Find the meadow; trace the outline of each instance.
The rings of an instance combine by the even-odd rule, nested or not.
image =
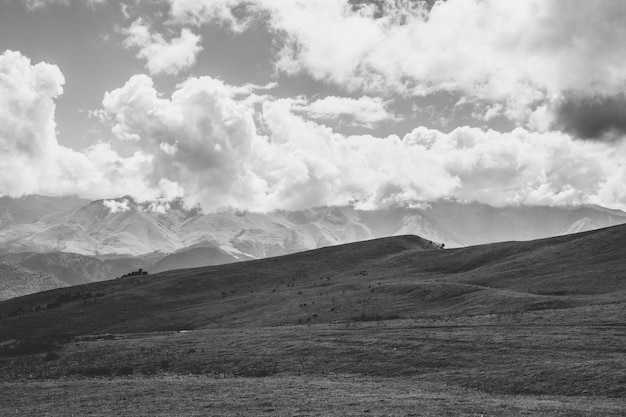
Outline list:
[[[533,242],[499,244],[455,250],[428,250],[428,243],[414,237],[383,239],[258,261],[127,278],[35,294],[0,303],[0,416],[50,415],[190,415],[363,416],[622,416],[626,407],[626,320],[623,244],[626,228],[619,227],[596,232]]]
[[[241,329],[214,329],[146,334],[109,334],[78,337],[35,354],[4,355],[1,360],[2,371],[0,414],[5,415],[199,415],[288,415],[292,416],[371,415],[403,416],[440,415],[554,415],[575,416],[622,415],[626,405],[626,350],[623,344],[626,328],[614,325],[562,325],[538,322],[534,317],[518,317],[520,324],[512,323],[510,318],[476,317],[469,324],[466,320],[439,322],[401,320]]]

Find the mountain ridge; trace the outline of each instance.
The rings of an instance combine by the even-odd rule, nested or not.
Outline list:
[[[93,256],[114,255],[136,256],[156,252],[171,254],[203,242],[208,242],[236,258],[258,258],[279,255],[331,245],[402,234],[415,234],[449,247],[457,247],[509,240],[529,240],[610,226],[626,222],[626,212],[595,206],[550,207],[526,206],[497,208],[477,203],[465,204],[450,202],[435,202],[421,208],[395,208],[367,211],[357,210],[351,207],[319,207],[294,212],[282,211],[263,213],[228,211],[206,214],[196,210],[185,210],[181,204],[173,204],[167,210],[156,208],[152,203],[137,203],[130,197],[126,196],[118,199],[96,200],[80,206],[75,198],[63,204],[57,202],[54,210],[46,201],[43,207],[30,210],[43,215],[36,219],[26,216],[23,222],[0,225],[0,252],[70,252]],[[0,210],[4,203],[6,216],[15,216],[5,207],[12,206],[0,198]],[[33,197],[24,202],[39,201]]]

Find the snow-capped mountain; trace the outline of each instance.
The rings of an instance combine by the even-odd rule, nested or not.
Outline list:
[[[75,207],[77,200],[72,200],[72,204],[61,199],[29,199],[28,204],[36,207],[40,201],[45,202],[45,208],[31,207],[30,212],[42,214],[40,218],[32,219],[35,214],[19,217],[7,205],[1,206],[6,218],[13,218],[12,222],[0,226],[0,253],[31,252],[67,252],[96,256],[124,255],[135,256],[158,252],[165,255],[200,246],[216,249],[237,259],[262,258],[338,244],[392,235],[415,234],[451,248],[507,240],[528,240],[588,230],[626,223],[626,213],[595,206],[563,207],[531,207],[527,206],[496,208],[480,204],[462,204],[450,202],[434,203],[424,208],[395,208],[383,210],[361,211],[348,207],[324,207],[292,212],[280,211],[265,213],[230,211],[206,214],[198,210],[186,210],[175,204],[169,206],[167,210],[157,209],[152,204],[135,202],[130,196],[116,199],[98,200]]]

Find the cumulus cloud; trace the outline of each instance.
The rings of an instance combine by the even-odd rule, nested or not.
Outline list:
[[[24,4],[30,10],[35,10],[43,8],[50,5],[60,5],[69,6],[71,2],[68,0],[26,0]],[[105,4],[108,0],[74,0],[74,3],[85,4],[92,7],[98,5]]]
[[[126,189],[142,190],[139,174],[150,161],[150,157],[139,153],[126,158],[120,157],[108,144],[98,143],[81,152],[61,146],[56,138],[55,101],[63,92],[64,77],[57,66],[45,63],[31,64],[30,60],[19,52],[7,51],[0,55],[0,155],[0,194],[14,196],[37,193],[54,195],[81,194],[87,197],[101,197],[100,192],[124,195]]]
[[[192,78],[182,83],[169,99],[159,97],[151,79],[145,75],[135,75],[124,86],[105,95],[102,106],[113,116],[116,123],[112,131],[120,138],[135,137],[142,152],[153,156],[152,167],[148,178],[151,186],[156,187],[161,180],[165,179],[179,185],[192,205],[201,201],[205,207],[211,209],[227,206],[250,205],[258,198],[257,179],[247,165],[251,159],[251,148],[256,132],[250,108],[232,100],[233,89],[220,81],[208,77]],[[179,195],[170,195],[173,199]]]
[[[160,34],[151,32],[149,25],[146,25],[140,18],[133,22],[129,28],[122,30],[127,36],[124,42],[125,47],[137,50],[137,57],[146,60],[146,67],[151,74],[175,74],[194,65],[196,61],[197,56],[202,49],[200,36],[195,34],[190,30],[186,28],[182,29],[179,37],[173,38],[168,41]]]
[[[129,136],[137,137],[135,144],[141,152],[153,158],[148,178],[150,187],[160,187],[158,181],[167,181],[177,190],[171,197],[180,197],[190,206],[198,204],[210,211],[227,206],[251,210],[298,209],[315,206],[353,204],[361,209],[410,204],[453,197],[461,201],[477,201],[499,206],[513,204],[543,204],[550,205],[596,203],[615,206],[623,205],[626,200],[625,171],[620,165],[623,146],[612,146],[602,143],[576,141],[569,134],[554,132],[536,133],[520,128],[507,133],[465,127],[446,133],[421,127],[402,137],[392,136],[381,138],[369,135],[345,136],[304,117],[293,99],[266,99],[257,115],[254,108],[243,104],[246,98],[234,93],[239,89],[209,77],[192,78],[181,84],[170,98],[163,98],[147,75],[133,76],[123,87],[107,94],[102,105],[115,121],[113,130],[121,140]],[[262,135],[256,121],[264,125]]]
[[[211,2],[196,0],[170,0],[172,17],[181,22],[200,24],[217,22],[243,31],[254,17],[265,22],[275,34],[280,50],[276,59],[276,68],[287,74],[305,72],[317,79],[332,82],[347,89],[369,92],[423,95],[439,91],[458,91],[475,100],[488,100],[504,106],[500,113],[514,120],[525,122],[538,106],[558,99],[564,91],[591,96],[626,93],[626,55],[621,52],[626,39],[626,3],[612,0],[589,1],[574,0],[565,7],[558,0],[532,0],[520,2],[505,2],[497,0],[448,0],[433,3],[404,1],[382,2],[366,2],[343,0],[312,0],[304,2],[288,0],[218,0]]]
[[[298,155],[297,149],[306,149],[310,151],[297,165],[295,156],[291,156],[294,172],[289,174],[282,172],[287,182],[303,180],[279,198],[288,199],[299,188],[318,196],[327,195],[337,199],[351,200],[361,207],[371,208],[395,204],[404,204],[452,197],[464,201],[477,201],[498,206],[513,204],[543,204],[550,205],[598,202],[605,191],[607,178],[621,178],[624,172],[619,166],[623,150],[596,143],[576,142],[569,135],[553,132],[539,134],[520,129],[507,133],[468,128],[458,128],[448,134],[420,127],[402,138],[396,137],[378,138],[370,136],[356,136],[344,137],[288,114],[288,108],[277,103],[266,105],[266,115],[275,138],[284,138],[277,147],[293,146],[293,154]],[[326,192],[306,189],[317,182],[308,177],[295,175],[296,167],[304,166],[324,180],[318,186],[326,186]],[[330,204],[338,204],[342,201],[325,201]]]
[[[617,95],[605,96],[590,96],[566,95],[554,105],[553,116],[551,123],[552,127],[568,132],[578,137],[586,139],[618,140],[626,135],[626,95],[622,93]]]
[[[170,97],[160,93],[148,75],[134,75],[121,87],[105,94],[101,107],[115,140],[76,152],[57,143],[54,120],[55,100],[62,94],[63,76],[56,66],[43,63],[33,64],[17,51],[0,54],[0,194],[15,196],[30,193],[58,195],[77,194],[92,198],[110,198],[128,194],[139,201],[154,201],[153,211],[164,211],[171,201],[181,201],[188,207],[201,206],[208,211],[229,207],[251,210],[298,209],[315,206],[351,204],[364,209],[396,205],[407,205],[447,198],[498,205],[519,204],[541,204],[550,205],[590,203],[626,208],[626,167],[623,162],[626,146],[623,142],[576,141],[570,134],[550,131],[539,133],[519,128],[507,133],[464,127],[448,133],[420,127],[403,136],[343,135],[304,116],[292,99],[267,98],[261,105],[250,106],[248,100],[257,88],[232,86],[210,77],[191,78],[178,85]],[[115,150],[119,144],[133,150],[123,156]],[[112,210],[122,210],[123,206],[111,205]]]
[[[115,200],[103,200],[102,203],[110,212],[112,214],[123,212],[130,211],[129,201],[126,199],[122,199],[121,201]]]
[[[7,51],[0,56],[0,148],[2,156],[0,160],[0,188],[4,194],[15,195],[36,191],[42,179],[43,172],[49,168],[49,156],[57,154],[62,150],[56,143],[54,115],[55,104],[54,99],[62,94],[65,80],[60,70],[56,66],[43,63],[32,65],[29,60],[18,52]],[[38,166],[39,170],[32,170],[32,166]]]
[[[372,128],[383,122],[397,120],[399,119],[386,109],[387,103],[382,99],[378,97],[370,97],[364,96],[357,99],[345,97],[329,96],[309,102],[304,99],[294,100],[293,110],[306,115],[314,119],[328,120],[342,122],[351,125],[356,125],[364,127]]]
[[[208,23],[218,22],[223,25],[237,32],[241,32],[247,29],[249,24],[253,21],[254,17],[248,14],[245,9],[249,5],[240,0],[214,0],[209,2],[201,0],[169,0],[171,10],[170,11],[172,22],[185,25],[199,26]]]

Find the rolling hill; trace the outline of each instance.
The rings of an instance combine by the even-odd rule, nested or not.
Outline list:
[[[595,310],[596,319],[625,320],[626,282],[623,248],[626,243],[626,225],[536,241],[499,243],[441,251],[430,242],[415,236],[399,236],[324,248],[280,257],[217,266],[172,271],[140,277],[131,277],[39,293],[0,303],[0,328],[4,338],[30,337],[59,334],[121,333],[210,328],[218,325],[228,327],[249,327],[344,322],[360,317],[402,317],[406,318],[451,317],[542,311],[565,310],[582,317]],[[72,300],[55,305],[59,297]],[[84,293],[100,296],[83,299]]]

